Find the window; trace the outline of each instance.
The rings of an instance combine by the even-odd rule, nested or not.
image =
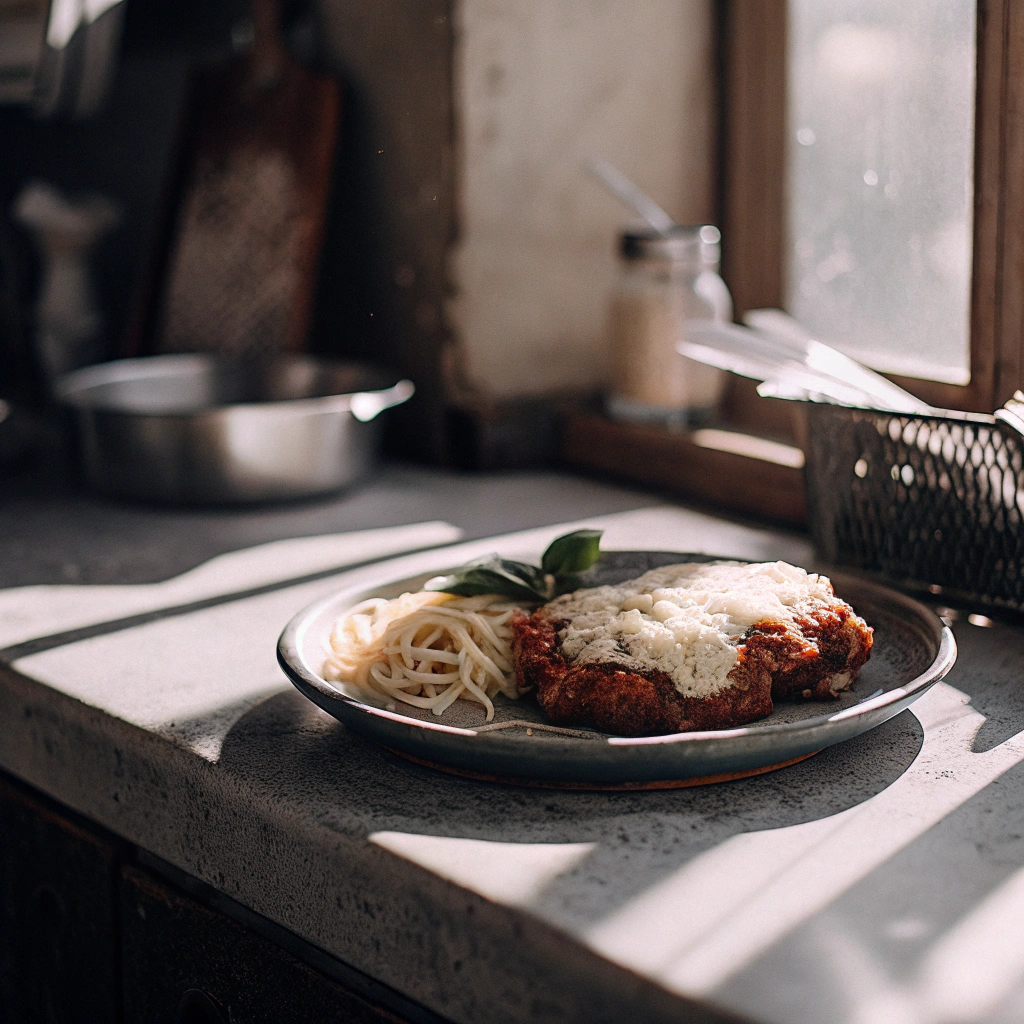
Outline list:
[[[723,7],[723,209],[725,273],[740,310],[763,306],[785,307],[813,330],[936,405],[991,411],[1024,383],[1024,7],[1009,0],[904,0],[727,0]]]
[[[974,0],[901,0],[789,0],[788,44],[784,281],[786,308],[814,333],[876,369],[961,385],[970,382],[970,289],[972,244],[976,10]]]

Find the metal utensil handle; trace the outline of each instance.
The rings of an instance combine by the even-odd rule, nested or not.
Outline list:
[[[798,350],[809,366],[861,388],[873,397],[878,408],[895,411],[926,415],[933,410],[929,405],[874,371],[834,348],[818,340],[797,320],[782,310],[774,309],[756,309],[747,311],[743,318],[747,326],[782,345]]]
[[[596,177],[619,199],[634,209],[652,229],[660,235],[668,235],[676,225],[672,217],[652,199],[639,189],[639,187],[607,160],[595,158],[586,162],[587,169]]]
[[[1006,402],[1002,408],[996,410],[994,414],[997,419],[1013,429],[1019,434],[1024,436],[1024,394],[1019,390]]]
[[[386,409],[399,405],[411,398],[415,391],[415,385],[409,379],[402,379],[390,388],[381,391],[353,393],[350,397],[350,410],[353,416],[361,422],[369,422]]]

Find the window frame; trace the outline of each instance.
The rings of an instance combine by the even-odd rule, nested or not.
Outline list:
[[[1024,385],[1024,4],[1006,0],[978,0],[977,63],[975,109],[975,181],[970,323],[970,384],[962,386],[899,376],[890,378],[935,407],[991,413]],[[723,275],[732,292],[738,319],[747,309],[784,306],[786,0],[713,0],[716,6],[717,94],[719,98],[717,223],[723,228]],[[803,471],[729,453],[701,450],[688,435],[614,423],[594,411],[578,410],[564,416],[560,452],[567,464],[664,489],[715,508],[798,526],[807,524]],[[757,397],[755,382],[730,375],[720,413],[721,425],[743,432],[787,440],[806,450],[807,413],[804,404]]]
[[[932,405],[990,413],[1024,385],[1024,116],[1024,5],[1007,0],[979,0],[977,7],[977,65],[975,111],[975,182],[970,327],[970,383],[962,386],[894,375],[890,378]],[[721,125],[720,146],[720,219],[723,229],[723,274],[732,291],[738,318],[746,309],[783,306],[784,282],[786,139],[786,0],[719,0]],[[774,415],[760,402],[749,408],[749,389],[736,385],[732,406],[748,406],[742,418],[748,427],[769,426]]]

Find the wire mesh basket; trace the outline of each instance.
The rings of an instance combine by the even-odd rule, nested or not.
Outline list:
[[[809,412],[806,472],[810,529],[820,553],[828,561],[880,573],[903,586],[940,592],[973,603],[1024,611],[1024,437],[991,415],[939,411],[933,415],[906,415],[812,403]]]

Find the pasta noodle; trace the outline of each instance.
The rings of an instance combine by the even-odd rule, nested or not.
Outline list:
[[[440,592],[405,593],[395,600],[369,599],[352,608],[334,627],[323,671],[325,678],[346,683],[417,707],[430,709],[438,716],[457,699],[476,701],[485,707],[487,722],[494,717],[492,698],[498,691],[513,699],[521,694],[512,666],[510,617],[516,609],[515,603],[494,595],[462,597]]]

